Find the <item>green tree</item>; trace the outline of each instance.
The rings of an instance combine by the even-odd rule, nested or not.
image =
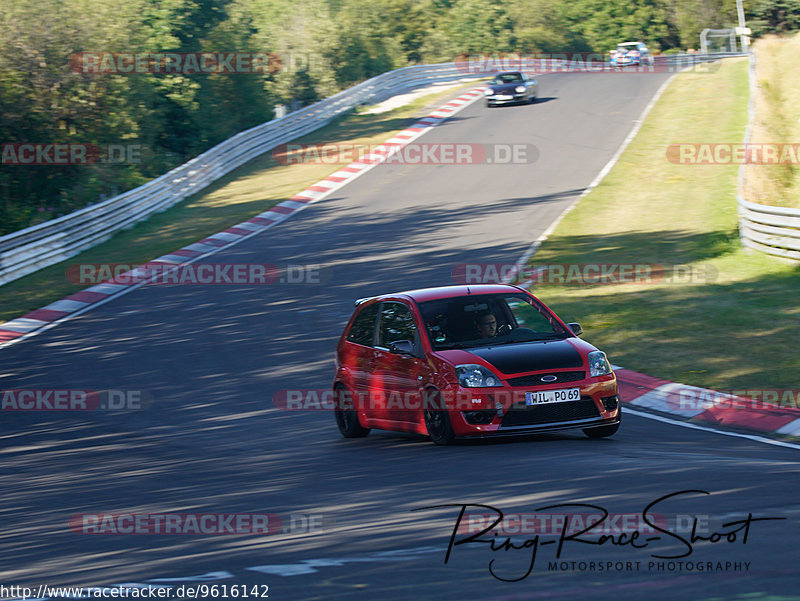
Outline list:
[[[685,49],[699,47],[700,41],[700,35],[703,29],[710,28],[715,29],[735,27],[737,23],[736,5],[735,0],[667,0],[668,17],[675,26],[678,37],[678,45]]]
[[[752,8],[750,13],[751,17],[748,22],[756,38],[767,33],[786,33],[800,29],[800,0],[759,0]]]
[[[443,19],[442,29],[447,36],[452,56],[485,52],[508,52],[517,50],[514,43],[513,23],[506,10],[505,3],[497,0],[455,0]]]

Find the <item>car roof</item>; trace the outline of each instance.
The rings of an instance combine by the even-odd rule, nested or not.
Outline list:
[[[624,42],[616,44],[619,46],[624,45],[637,45],[642,44],[643,46],[643,43],[639,42]]]
[[[411,290],[390,294],[376,296],[363,299],[358,299],[362,302],[369,300],[384,300],[394,298],[405,298],[420,302],[471,295],[486,294],[519,293],[521,289],[515,286],[503,284],[480,284],[476,285],[460,285],[436,287]]]
[[[496,77],[504,75],[522,75],[522,72],[518,71],[506,71],[504,72],[500,72],[495,74],[495,78]]]

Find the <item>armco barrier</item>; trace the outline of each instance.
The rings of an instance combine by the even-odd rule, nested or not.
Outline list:
[[[740,237],[743,245],[755,249],[764,253],[789,259],[800,261],[800,209],[768,206],[749,202],[740,197],[738,200]]]
[[[254,158],[276,147],[324,126],[336,117],[360,104],[379,102],[393,95],[422,85],[485,78],[491,73],[471,73],[455,62],[435,65],[419,65],[402,68],[382,74],[307,107],[237,134],[184,164],[141,186],[117,196],[58,218],[0,237],[0,286],[42,268],[65,260],[110,238],[113,234],[168,208]],[[728,54],[673,55],[666,60],[670,65],[681,67],[738,55]]]
[[[739,171],[737,200],[739,217],[739,231],[742,244],[764,253],[788,259],[800,261],[800,209],[770,206],[749,202],[743,198],[747,165],[743,164]],[[749,80],[750,97],[748,107],[748,123],[744,142],[746,146],[750,141],[753,119],[753,105],[756,88],[756,77],[755,73],[756,59],[756,52],[751,50],[748,76]]]

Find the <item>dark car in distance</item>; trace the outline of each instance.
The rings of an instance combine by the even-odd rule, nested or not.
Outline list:
[[[536,101],[538,90],[538,84],[534,79],[530,78],[521,72],[503,72],[496,75],[484,90],[486,106],[490,107],[501,104],[524,103],[532,103]]]
[[[333,385],[336,421],[343,436],[350,438],[364,436],[373,428],[427,434],[436,444],[447,444],[460,437],[483,437],[581,428],[591,438],[612,436],[618,429],[621,417],[616,377],[604,353],[578,337],[582,333],[579,323],[565,324],[542,302],[522,288],[509,285],[464,285],[416,290],[359,300],[339,341],[336,353],[336,371]]]

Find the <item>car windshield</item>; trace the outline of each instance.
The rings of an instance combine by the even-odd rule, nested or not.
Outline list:
[[[572,335],[558,321],[553,315],[531,297],[523,293],[511,294],[472,295],[422,302],[419,307],[432,347],[436,350],[479,347],[566,338]]]
[[[504,74],[500,74],[495,77],[492,83],[495,84],[503,84],[523,82],[524,81],[520,73],[506,73]]]
[[[638,50],[638,49],[637,45],[633,44],[621,44],[617,46],[617,51],[620,52],[627,52],[631,51]]]

